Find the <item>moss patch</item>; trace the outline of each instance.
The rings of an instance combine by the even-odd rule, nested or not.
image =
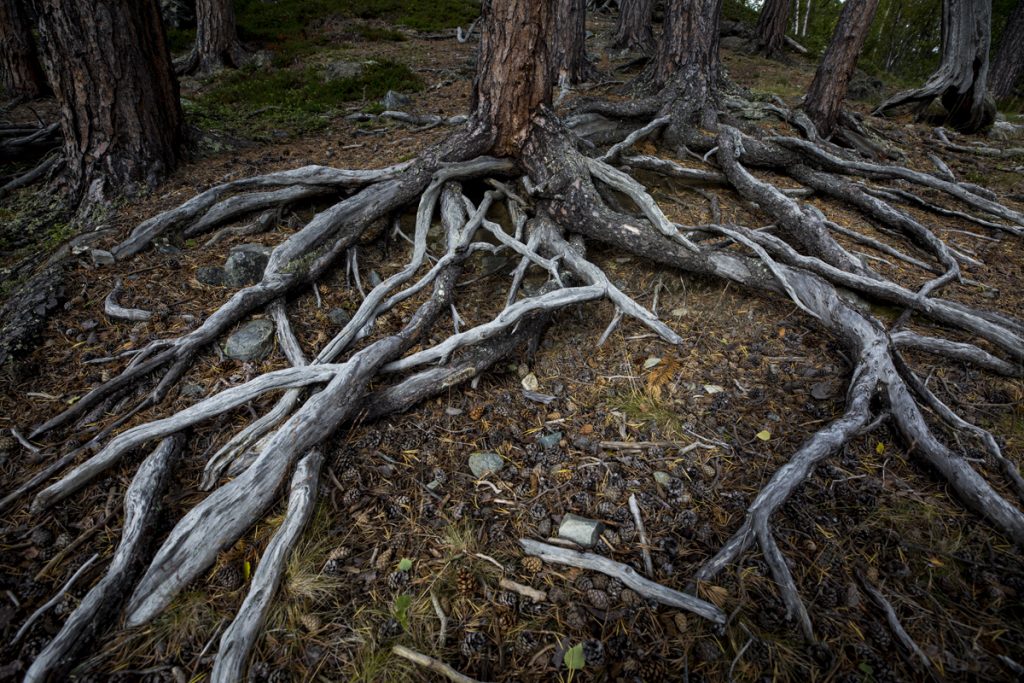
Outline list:
[[[321,71],[314,68],[269,71],[245,70],[224,73],[214,85],[191,102],[186,103],[186,109],[193,123],[202,128],[262,139],[283,133],[287,135],[318,130],[325,125],[338,103],[379,99],[389,90],[408,92],[422,90],[424,82],[404,64],[386,60],[367,64],[360,75],[326,82]]]

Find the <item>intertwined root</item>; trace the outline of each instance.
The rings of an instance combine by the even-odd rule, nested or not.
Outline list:
[[[733,537],[695,574],[694,581],[708,581],[757,543],[791,613],[810,640],[815,629],[772,531],[771,517],[824,460],[887,416],[909,445],[947,481],[960,499],[1014,542],[1024,543],[1024,515],[965,460],[938,440],[918,406],[927,406],[947,424],[975,435],[1023,500],[1024,480],[990,433],[964,420],[934,396],[900,357],[900,348],[913,348],[1006,374],[1020,374],[1024,355],[1024,323],[936,297],[941,288],[958,279],[964,258],[892,201],[902,190],[851,180],[854,175],[874,181],[899,180],[931,188],[991,217],[975,220],[1019,236],[1024,217],[974,188],[907,169],[852,160],[797,138],[754,139],[724,125],[703,152],[716,169],[688,169],[668,160],[628,154],[630,146],[668,124],[664,117],[640,127],[597,160],[578,153],[571,134],[552,119],[540,120],[518,164],[449,150],[412,164],[367,173],[312,167],[219,186],[141,225],[115,252],[122,259],[172,228],[191,235],[247,214],[326,194],[349,194],[274,250],[262,282],[237,292],[194,332],[144,348],[121,373],[36,430],[37,435],[71,425],[134,392],[144,379],[160,371],[156,386],[132,412],[159,402],[200,351],[241,318],[265,306],[275,321],[279,342],[292,367],[265,374],[171,415],[124,431],[102,444],[111,427],[85,447],[92,455],[39,493],[32,504],[37,511],[64,500],[147,442],[161,444],[140,468],[127,495],[124,538],[106,576],[94,590],[101,598],[84,601],[33,666],[27,680],[42,680],[71,661],[83,630],[102,610],[124,611],[129,627],[147,623],[271,508],[293,469],[286,522],[270,544],[238,616],[223,636],[212,678],[227,681],[240,677],[284,565],[315,501],[321,442],[358,415],[374,419],[408,408],[424,398],[475,376],[530,336],[557,310],[603,298],[616,305],[615,319],[630,315],[672,345],[684,342],[677,333],[624,293],[566,237],[567,230],[685,271],[705,274],[784,295],[843,344],[854,364],[845,414],[811,436],[762,488]],[[417,196],[419,204],[408,264],[369,291],[356,313],[340,333],[308,360],[291,331],[283,296],[298,286],[316,280],[342,256],[369,225],[401,209]],[[208,461],[202,484],[211,494],[179,521],[148,563],[139,540],[188,429],[271,392],[284,392],[275,406],[230,438]],[[615,164],[730,186],[775,219],[771,232],[732,225],[681,226],[671,222],[641,183]],[[464,261],[474,253],[504,249],[519,255],[504,307],[491,321],[460,331],[455,284]],[[831,223],[820,211],[793,198],[807,192],[784,192],[752,175],[747,165],[771,165],[773,155],[786,159],[791,176],[809,190],[847,202],[896,235],[924,250],[923,257]],[[940,325],[955,327],[988,343],[997,354],[972,343],[940,339],[905,330],[906,314],[891,328],[847,300],[840,287],[891,304]],[[844,235],[934,276],[915,291],[885,279],[834,238]],[[375,321],[404,300],[421,299],[417,312],[398,333],[373,339]],[[438,343],[409,353],[425,332],[450,312],[455,332]],[[530,267],[548,274],[548,285],[535,295],[522,296],[520,284]],[[486,177],[492,188],[477,205],[464,194],[460,181]],[[427,237],[439,213],[446,245],[444,254],[429,254]],[[611,209],[603,199],[611,190],[631,202],[631,214]],[[512,218],[508,232],[487,216],[500,201]],[[46,477],[75,459],[82,449],[62,458]],[[13,495],[21,495],[43,481],[38,476]],[[124,605],[111,596],[114,586],[129,597]],[[726,240],[733,248],[711,246],[709,239]],[[497,244],[478,241],[481,230]]]

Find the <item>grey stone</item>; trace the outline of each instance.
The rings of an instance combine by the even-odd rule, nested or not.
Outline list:
[[[255,320],[246,323],[228,337],[224,345],[224,354],[233,359],[244,361],[258,360],[268,355],[273,346],[274,336],[274,324],[267,320]]]
[[[503,458],[498,453],[479,451],[471,454],[468,461],[469,467],[475,477],[481,478],[489,474],[499,472],[505,465]]]
[[[602,522],[582,517],[570,513],[564,515],[558,529],[558,537],[575,542],[582,547],[589,548],[596,544],[605,527]]]
[[[545,449],[553,448],[558,445],[563,437],[563,434],[560,430],[537,438],[537,443]]]
[[[375,287],[381,284],[383,280],[378,272],[372,269],[369,274],[369,278],[368,281],[371,288]]]
[[[670,485],[673,478],[669,473],[662,471],[654,471],[653,477],[658,484],[664,487],[668,487]]]
[[[364,68],[362,63],[349,61],[339,60],[328,64],[325,69],[324,76],[325,81],[339,80],[358,77],[362,74]]]
[[[849,99],[858,100],[869,100],[881,96],[885,86],[882,80],[870,76],[864,71],[857,69],[854,74],[848,86],[847,95]]]
[[[351,319],[351,315],[343,308],[334,308],[326,314],[328,318],[335,326],[342,327],[348,323]]]
[[[720,40],[720,48],[740,52],[748,51],[749,47],[748,41],[743,37],[735,35],[722,37]]]
[[[225,283],[226,276],[224,268],[217,266],[204,266],[196,269],[196,280],[201,283],[209,285],[220,286]]]
[[[186,397],[200,397],[205,394],[205,390],[203,386],[194,383],[190,383],[183,386],[180,392],[181,396]]]
[[[245,244],[232,248],[228,258],[224,265],[225,281],[229,286],[238,287],[254,284],[261,280],[272,250],[268,247],[260,244]]]
[[[90,256],[94,265],[99,266],[107,266],[112,265],[116,262],[111,252],[99,249],[90,249]]]
[[[382,106],[384,106],[386,110],[399,110],[403,107],[411,103],[411,97],[389,90],[380,102]]]

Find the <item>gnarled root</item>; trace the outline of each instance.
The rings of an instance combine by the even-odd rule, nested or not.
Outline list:
[[[666,126],[661,119],[640,128],[597,160],[581,154],[568,130],[546,113],[538,118],[517,162],[455,154],[451,145],[407,167],[358,174],[319,167],[220,186],[145,224],[118,250],[119,258],[137,251],[163,231],[207,229],[244,212],[267,210],[312,194],[354,192],[318,215],[274,251],[262,281],[235,294],[194,332],[144,348],[119,376],[84,396],[75,406],[38,428],[36,434],[71,425],[160,369],[166,372],[141,406],[153,406],[187,369],[196,355],[242,317],[264,306],[275,320],[282,350],[292,365],[221,392],[175,414],[128,429],[101,446],[102,434],[89,449],[98,451],[36,497],[35,511],[63,500],[146,442],[164,440],[136,474],[123,542],[108,573],[121,591],[130,591],[125,620],[132,627],[148,622],[276,503],[280,488],[294,469],[288,517],[267,550],[241,611],[222,638],[213,679],[232,680],[241,676],[288,554],[312,507],[323,440],[355,419],[382,419],[476,375],[538,333],[553,312],[602,298],[616,305],[615,320],[631,316],[669,344],[683,343],[679,334],[630,297],[585,256],[567,230],[682,271],[719,278],[788,299],[845,348],[853,366],[845,413],[809,437],[759,491],[734,535],[693,577],[707,582],[756,544],[763,554],[789,613],[809,640],[814,640],[814,626],[772,530],[772,517],[823,461],[888,415],[914,455],[928,463],[967,506],[1015,543],[1024,543],[1024,515],[964,459],[947,448],[924,419],[918,400],[950,425],[980,438],[995,465],[1024,498],[1021,476],[988,432],[969,423],[933,395],[899,356],[899,348],[915,348],[1005,374],[1020,374],[1024,355],[1024,322],[935,297],[940,289],[960,279],[962,259],[929,228],[849,176],[918,183],[1009,224],[1004,232],[1018,234],[1024,216],[964,185],[911,170],[849,160],[812,143],[785,137],[762,142],[723,125],[716,139],[695,138],[694,144],[717,169],[687,170],[672,162],[627,154],[631,145]],[[411,253],[405,266],[371,289],[342,331],[308,360],[292,332],[283,295],[325,273],[370,224],[419,198]],[[141,562],[137,528],[158,496],[157,482],[185,430],[272,391],[284,393],[275,406],[227,441],[207,464],[202,487],[213,492],[176,524],[135,585],[121,564]],[[930,273],[926,284],[911,290],[878,274],[835,237],[851,232],[797,199],[806,192],[782,192],[755,176],[747,167],[776,168],[780,154],[803,187],[851,204],[925,254],[915,257],[872,237],[860,242]],[[775,233],[732,225],[682,226],[672,223],[643,185],[614,163],[730,186],[773,218]],[[488,321],[462,331],[454,305],[461,265],[475,252],[505,249],[519,257],[504,308]],[[842,296],[844,288],[900,307],[938,325],[953,326],[990,344],[943,340],[902,329],[906,315],[892,328]],[[94,600],[82,615],[75,614],[34,672],[39,681],[74,653],[69,643],[95,609]],[[402,330],[352,349],[356,341],[372,335],[375,320],[413,296],[423,300]],[[457,331],[434,345],[411,350],[450,311]],[[500,175],[476,206],[456,180]],[[437,212],[446,235],[446,253],[427,257],[427,233]],[[536,296],[522,296],[519,285],[529,267],[546,273],[550,283]],[[487,218],[496,202],[506,202],[513,224],[511,234]],[[687,596],[682,600],[719,624],[723,613]],[[614,210],[602,198],[615,192],[630,209]],[[490,232],[498,245],[472,241],[479,230]],[[698,240],[709,235],[725,242],[727,249]],[[228,192],[266,190],[227,198]],[[508,176],[525,171],[518,186]]]

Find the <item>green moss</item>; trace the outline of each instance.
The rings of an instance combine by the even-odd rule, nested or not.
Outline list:
[[[396,30],[372,26],[365,24],[361,24],[355,27],[355,31],[362,39],[373,42],[401,42],[407,40],[404,34]]]
[[[245,70],[223,73],[212,86],[193,101],[185,102],[185,108],[193,123],[206,130],[215,130],[258,139],[273,135],[287,135],[315,131],[325,126],[337,105],[343,102],[380,99],[388,90],[408,92],[421,90],[424,82],[406,66],[392,61],[382,61],[367,64],[360,75],[348,78],[325,81],[321,72],[313,68],[269,71]]]

